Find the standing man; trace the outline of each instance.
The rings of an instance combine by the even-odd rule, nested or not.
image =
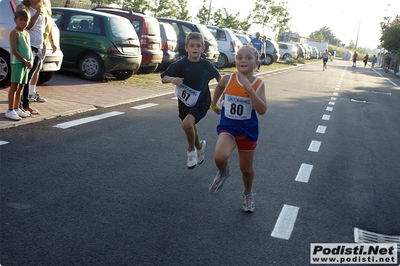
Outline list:
[[[264,43],[260,38],[260,33],[258,32],[256,32],[256,37],[251,40],[251,43],[254,48],[258,51],[259,55],[263,54],[262,53]],[[262,64],[258,64],[258,66],[256,72],[259,72],[260,70],[260,65]],[[257,59],[260,60],[260,59],[261,58]]]

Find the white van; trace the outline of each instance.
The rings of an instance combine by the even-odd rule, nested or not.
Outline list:
[[[10,32],[15,28],[14,15],[16,8],[23,0],[0,0],[0,88],[9,85],[11,76],[10,55],[10,45],[9,40]],[[60,70],[63,58],[63,54],[60,48],[59,38],[60,38],[59,30],[51,17],[49,20],[53,27],[52,30],[53,40],[58,49],[54,54],[49,42],[46,46],[47,50],[45,59],[43,63],[39,77],[38,83],[45,83],[51,79],[55,71]]]

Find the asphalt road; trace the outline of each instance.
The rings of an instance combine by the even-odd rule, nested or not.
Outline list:
[[[208,187],[217,171],[212,158],[216,140],[215,128],[220,118],[211,111],[199,124],[200,136],[208,142],[205,162],[191,171],[186,168],[186,140],[177,115],[176,99],[168,95],[137,102],[49,120],[0,131],[0,140],[8,143],[0,146],[1,168],[1,265],[295,265],[310,265],[310,243],[354,243],[354,227],[386,235],[400,235],[399,181],[400,165],[400,78],[367,68],[352,68],[350,62],[338,60],[328,63],[327,71],[322,71],[319,63],[263,75],[266,82],[268,106],[267,114],[260,117],[260,136],[255,163],[256,175],[254,189],[256,196],[256,211],[252,214],[242,212],[242,184],[236,152],[230,160],[231,175],[217,195],[208,194]]]

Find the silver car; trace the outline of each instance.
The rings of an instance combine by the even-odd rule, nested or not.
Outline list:
[[[242,42],[239,40],[232,30],[216,26],[207,25],[207,27],[213,35],[217,41],[218,45],[219,54],[218,61],[214,63],[217,68],[224,68],[235,63],[237,51],[243,46]]]
[[[0,2],[0,86],[3,87],[7,86],[10,82],[11,73],[10,58],[10,51],[9,36],[11,31],[15,28],[14,15],[16,8],[23,0],[4,0]],[[38,83],[43,83],[49,81],[52,77],[55,71],[60,70],[63,58],[63,54],[61,50],[59,40],[60,38],[59,29],[51,18],[49,20],[52,25],[52,32],[53,40],[58,49],[54,54],[49,41],[46,46],[47,49],[45,59],[43,63],[39,77]]]

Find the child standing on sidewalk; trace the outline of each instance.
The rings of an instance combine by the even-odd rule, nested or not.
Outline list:
[[[32,67],[31,63],[32,55],[30,47],[30,40],[29,33],[24,29],[27,27],[29,20],[29,13],[24,9],[16,10],[14,19],[16,26],[10,33],[10,44],[11,56],[10,60],[11,66],[11,84],[8,96],[8,101],[9,109],[4,116],[9,119],[18,121],[22,118],[29,117],[31,113],[21,110],[19,107],[23,86],[28,83],[28,75],[29,71]]]
[[[201,164],[204,158],[206,143],[205,139],[200,141],[197,124],[206,114],[210,106],[211,98],[208,82],[215,78],[218,82],[221,78],[218,71],[212,63],[201,58],[201,55],[204,51],[205,45],[203,36],[200,33],[192,32],[187,35],[185,45],[185,50],[188,54],[188,56],[170,65],[161,75],[162,83],[171,83],[176,86],[176,90],[178,98],[178,102],[179,116],[182,122],[182,127],[186,135],[188,144],[187,157],[187,167],[192,170],[197,164]]]
[[[220,123],[217,127],[218,137],[214,154],[215,163],[218,169],[218,172],[210,186],[209,191],[213,194],[219,191],[222,187],[224,182],[229,176],[229,170],[228,161],[231,154],[236,147],[238,148],[240,167],[242,173],[244,202],[242,209],[245,212],[254,212],[254,195],[252,189],[253,181],[255,174],[253,166],[253,162],[259,133],[257,113],[263,115],[267,109],[267,104],[264,81],[253,75],[254,69],[260,64],[258,60],[259,56],[258,52],[253,46],[244,46],[238,50],[236,58],[236,67],[239,72],[229,75],[225,75],[218,84],[215,89],[210,109],[221,115]],[[222,108],[218,107],[217,103],[222,94],[224,97]]]

